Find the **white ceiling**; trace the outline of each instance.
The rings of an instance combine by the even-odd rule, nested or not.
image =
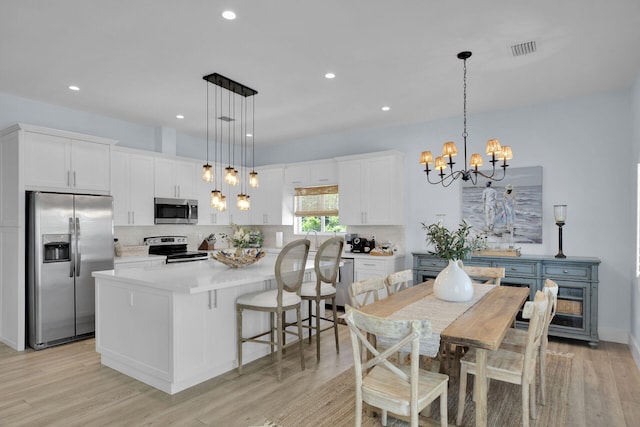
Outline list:
[[[462,114],[462,62],[455,57],[459,51],[470,50],[474,54],[468,61],[468,113],[536,103],[556,99],[629,88],[640,70],[640,0],[539,0],[526,2],[510,0],[485,1],[469,0],[314,0],[173,0],[0,0],[0,92],[152,126],[165,126],[204,138],[206,127],[206,85],[202,76],[216,72],[256,89],[256,144],[274,144],[316,135],[353,129],[425,121]],[[537,42],[537,53],[513,58],[509,46],[533,40]],[[234,22],[221,19],[222,10],[233,9],[238,17]],[[338,76],[331,81],[323,77],[329,70]],[[66,89],[71,83],[81,87],[78,93]],[[383,104],[392,108],[387,112],[380,111]],[[176,114],[185,114],[185,120],[176,119]]]

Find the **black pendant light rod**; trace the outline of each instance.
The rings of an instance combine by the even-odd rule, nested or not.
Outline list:
[[[211,83],[224,88],[239,95],[246,97],[255,95],[259,92],[233,80],[221,75],[217,73],[214,73],[203,77],[203,79]]]

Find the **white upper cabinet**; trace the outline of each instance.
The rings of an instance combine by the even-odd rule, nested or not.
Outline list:
[[[112,155],[111,192],[114,199],[114,225],[154,225],[154,156],[114,149]]]
[[[196,179],[199,179],[201,172],[199,163],[172,158],[155,157],[154,161],[155,189],[155,197],[178,198],[186,199],[189,198],[194,199],[198,198],[198,193],[196,189]]]
[[[257,169],[259,181],[259,186],[256,188],[250,188],[251,203],[250,216],[250,221],[252,225],[293,225],[293,196],[286,189],[284,185],[284,168],[280,167],[273,168],[261,168]]]
[[[24,140],[24,148],[25,186],[30,189],[70,192],[79,191],[97,193],[108,193],[110,189],[110,160],[111,144],[83,140],[65,136],[62,131],[55,134],[27,131]]]
[[[337,164],[335,160],[331,159],[329,160],[323,160],[290,164],[285,167],[285,184],[290,188],[303,187],[307,187],[338,184]]]
[[[394,151],[388,151],[360,156],[338,157],[338,178],[340,203],[339,208],[340,223],[346,225],[399,225],[403,224],[403,159],[402,154]]]

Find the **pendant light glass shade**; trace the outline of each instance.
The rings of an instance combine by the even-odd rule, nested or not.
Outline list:
[[[245,211],[250,209],[250,196],[240,193],[242,194],[238,194],[237,201],[237,207],[241,210]]]
[[[218,190],[213,190],[211,193],[210,203],[211,207],[216,208],[218,208],[219,204],[220,204],[222,195],[220,191]]]
[[[222,195],[221,196],[220,201],[217,207],[217,208],[219,212],[223,212],[226,210],[227,204],[226,200],[226,196]]]
[[[257,188],[259,185],[258,177],[258,173],[254,171],[251,171],[249,175],[249,185],[254,188]]]
[[[213,182],[213,170],[211,165],[207,163],[208,164],[203,165],[202,178],[204,182],[209,182],[207,183]]]

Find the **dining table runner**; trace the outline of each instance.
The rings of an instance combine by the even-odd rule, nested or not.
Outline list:
[[[451,302],[438,299],[433,293],[424,297],[423,298],[404,307],[388,316],[389,319],[427,319],[431,322],[432,332],[431,337],[423,338],[420,343],[420,354],[430,357],[435,357],[438,353],[440,346],[440,334],[446,328],[490,291],[496,287],[496,285],[479,284],[473,284],[474,292],[471,300],[464,302]],[[382,337],[377,337],[377,345],[384,347],[390,347],[393,343],[393,339]],[[401,351],[411,352],[410,345],[406,345]]]

